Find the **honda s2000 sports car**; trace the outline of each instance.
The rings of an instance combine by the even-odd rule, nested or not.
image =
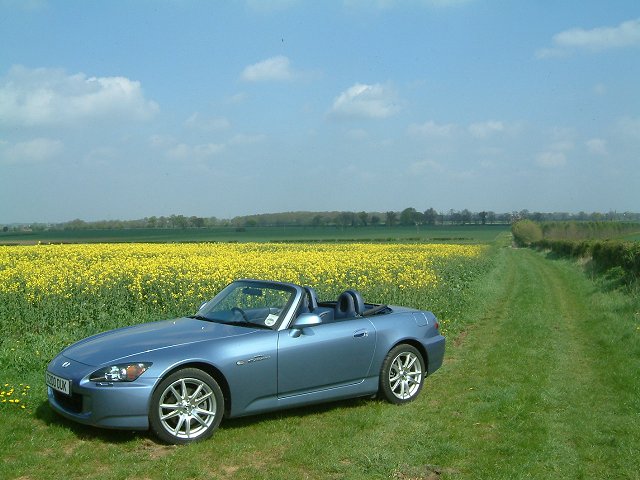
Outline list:
[[[392,403],[401,404],[414,400],[421,390],[425,377],[438,369],[442,364],[445,346],[436,317],[430,312],[401,307],[365,303],[357,290],[347,290],[335,301],[319,302],[313,289],[288,283],[254,280],[239,280],[230,284],[192,316],[122,328],[92,336],[69,346],[50,362],[46,371],[49,403],[56,412],[74,421],[99,427],[123,429],[150,429],[163,441],[180,445],[212,436],[224,416],[235,417],[329,401],[377,394]]]

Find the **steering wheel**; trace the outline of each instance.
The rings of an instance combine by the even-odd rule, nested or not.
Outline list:
[[[250,323],[249,319],[245,312],[241,308],[237,307],[234,307],[230,310],[233,312],[239,312],[240,314],[243,318],[246,323]]]

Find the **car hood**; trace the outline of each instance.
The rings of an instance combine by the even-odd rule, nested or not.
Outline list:
[[[131,356],[143,353],[206,341],[238,336],[252,333],[257,330],[250,328],[209,322],[185,317],[173,320],[168,320],[150,323],[108,331],[82,340],[65,349],[62,354],[69,359],[91,366],[99,366],[121,360]]]

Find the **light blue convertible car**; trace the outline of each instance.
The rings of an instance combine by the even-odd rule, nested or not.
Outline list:
[[[56,412],[71,420],[99,427],[126,429],[151,429],[162,441],[178,444],[204,439],[212,435],[224,416],[235,417],[329,401],[377,394],[392,403],[401,404],[414,400],[421,390],[425,377],[438,369],[442,364],[445,346],[436,317],[430,312],[400,307],[365,303],[357,290],[346,290],[336,301],[319,302],[313,289],[288,283],[254,280],[238,280],[227,286],[193,316],[123,328],[92,336],[68,347],[49,363],[46,373],[49,403]]]

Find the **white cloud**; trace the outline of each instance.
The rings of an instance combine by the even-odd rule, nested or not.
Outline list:
[[[425,173],[436,172],[443,172],[444,170],[443,166],[439,163],[435,161],[431,160],[424,160],[412,163],[409,167],[409,173],[413,175],[420,175]]]
[[[602,96],[600,95],[605,95],[607,92],[607,86],[602,83],[597,83],[593,88],[593,92],[597,95]]]
[[[346,138],[357,141],[361,141],[365,140],[369,138],[369,135],[367,131],[363,129],[359,128],[353,128],[355,129],[350,129],[345,132],[345,134]]]
[[[140,83],[123,77],[88,77],[82,73],[68,75],[64,70],[43,68],[31,69],[21,66],[14,66],[4,78],[0,79],[0,124],[24,127],[70,124],[79,124],[87,120],[98,119],[118,120],[127,119],[145,120],[153,116],[159,109],[157,103],[145,99]]]
[[[640,117],[635,118],[631,117],[625,117],[620,119],[618,123],[618,131],[624,135],[630,137],[640,140]]]
[[[263,134],[250,135],[244,134],[236,134],[229,140],[228,145],[245,145],[257,143],[266,140],[267,136]]]
[[[226,103],[231,104],[239,104],[245,101],[248,97],[248,95],[244,92],[240,92],[230,96],[226,98]]]
[[[224,150],[224,145],[211,143],[195,145],[190,145],[183,143],[181,143],[171,148],[167,151],[167,156],[172,159],[184,161],[189,160],[196,160],[200,161],[208,159],[218,154]]]
[[[452,135],[455,131],[457,127],[453,124],[437,124],[433,121],[428,121],[423,124],[411,124],[408,128],[408,132],[412,135],[438,137],[447,137]]]
[[[471,135],[476,138],[481,139],[485,138],[495,133],[501,132],[505,130],[505,127],[503,123],[499,121],[486,121],[488,122],[477,123],[471,124],[468,129]]]
[[[245,67],[242,73],[241,78],[246,81],[256,82],[265,81],[286,81],[294,79],[295,74],[291,68],[290,61],[286,56],[279,55]]]
[[[330,111],[330,115],[338,117],[351,117],[380,119],[389,117],[399,111],[399,107],[396,94],[391,88],[378,84],[371,85],[356,83],[338,96],[334,101]]]
[[[167,148],[175,144],[175,139],[169,136],[165,136],[157,134],[149,136],[149,145],[154,148]]]
[[[22,164],[26,163],[30,164],[46,162],[60,154],[64,150],[64,145],[62,141],[48,138],[38,138],[31,140],[17,143],[6,147],[7,143],[0,145],[0,147],[4,147],[0,152],[0,158],[4,163],[11,164]]]
[[[594,138],[586,141],[586,146],[589,153],[595,155],[604,156],[608,155],[607,144],[605,140],[598,138]]]
[[[599,27],[588,30],[581,28],[573,28],[559,33],[553,36],[552,40],[554,47],[541,49],[536,52],[537,58],[547,58],[565,56],[575,51],[586,51],[595,52],[613,48],[636,47],[640,47],[640,18],[620,23],[617,27]]]
[[[209,117],[203,116],[197,112],[196,112],[187,119],[185,123],[187,127],[198,130],[211,131],[223,130],[229,128],[231,124],[227,118],[223,117]]]
[[[96,166],[106,166],[110,165],[113,161],[117,160],[119,156],[119,152],[115,148],[109,147],[97,147],[94,148],[86,154],[83,160],[85,165]]]
[[[572,150],[576,147],[575,146],[574,142],[570,140],[558,140],[552,144],[550,148],[554,151],[563,152],[567,152]]]
[[[548,152],[543,152],[537,155],[535,160],[538,165],[547,168],[555,168],[564,166],[566,163],[566,156],[564,153],[555,151],[546,151]]]

